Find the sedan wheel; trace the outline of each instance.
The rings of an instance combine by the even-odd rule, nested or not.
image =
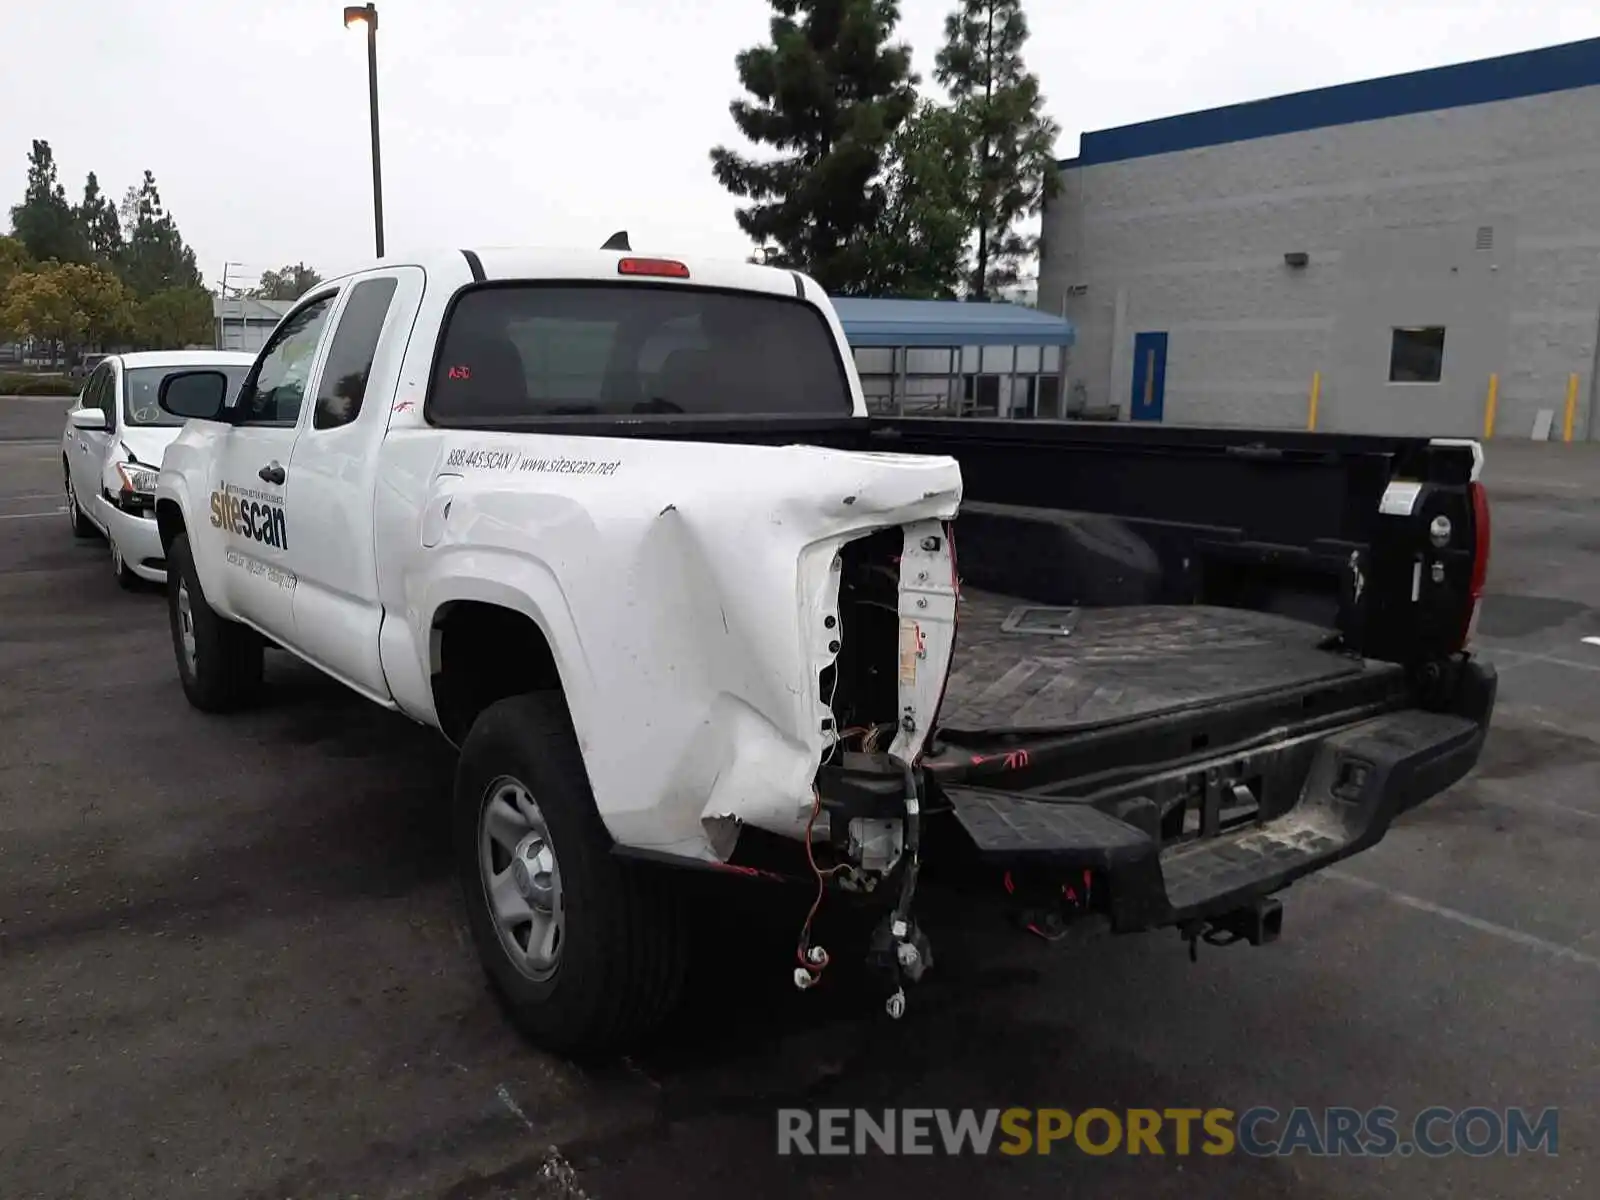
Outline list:
[[[108,539],[113,569],[116,580],[124,589],[133,590],[139,585],[140,579],[128,566],[114,538],[108,535]]]
[[[89,537],[94,529],[79,507],[70,470],[64,463],[65,495],[67,515],[74,536],[81,538]]]

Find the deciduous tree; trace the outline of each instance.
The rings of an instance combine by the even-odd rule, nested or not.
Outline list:
[[[86,343],[106,341],[128,327],[131,319],[131,299],[119,278],[104,268],[89,264],[49,262],[12,276],[0,301],[0,323],[24,336],[59,343],[70,352]]]
[[[1027,71],[1021,55],[1029,33],[1019,0],[964,0],[945,22],[946,43],[936,58],[936,78],[948,89],[956,111],[969,126],[973,183],[970,217],[975,243],[968,290],[981,299],[997,288],[1017,281],[1023,264],[1036,250],[1038,239],[1017,228],[1022,220],[1035,214],[1059,184],[1053,155],[1059,127],[1045,115],[1037,77]]]
[[[211,345],[214,339],[214,320],[211,294],[202,288],[190,287],[175,287],[161,290],[139,301],[134,312],[134,341],[144,349],[180,349],[195,345]]]
[[[966,123],[950,108],[925,100],[893,138],[882,181],[885,203],[877,224],[868,235],[869,261],[863,289],[875,295],[932,299],[953,297],[962,283],[969,228],[971,171]]]
[[[285,265],[277,271],[264,271],[256,288],[249,290],[246,295],[262,299],[289,301],[297,299],[323,280],[320,273],[301,262],[291,265]]]
[[[4,300],[9,283],[17,275],[31,268],[32,261],[20,240],[7,236],[0,236],[0,341],[12,340],[18,333],[6,323]]]
[[[752,202],[738,211],[737,220],[767,260],[802,267],[831,292],[849,294],[866,288],[873,255],[865,237],[880,224],[887,201],[881,175],[890,141],[917,105],[909,47],[891,40],[900,17],[897,0],[771,0],[770,42],[742,51],[736,58],[737,72],[748,97],[733,101],[729,109],[741,134],[765,152],[757,158],[720,145],[710,152],[714,174],[725,189]]]
[[[3,294],[5,287],[13,276],[31,268],[33,263],[23,243],[18,238],[7,236],[0,236],[0,294]]]

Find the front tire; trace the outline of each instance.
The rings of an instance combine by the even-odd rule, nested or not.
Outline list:
[[[208,712],[225,712],[247,706],[257,700],[263,684],[264,647],[256,632],[220,616],[208,604],[201,588],[186,534],[179,534],[168,551],[168,608],[175,655],[185,696],[195,708]]]
[[[70,465],[63,459],[66,508],[73,535],[77,538],[84,539],[91,537],[96,530],[79,505],[72,479]]]
[[[688,956],[687,927],[682,899],[657,869],[618,859],[595,807],[584,764],[563,698],[556,693],[536,693],[498,701],[478,716],[463,744],[456,777],[453,818],[455,855],[471,930],[483,967],[521,1030],[543,1048],[573,1056],[618,1052],[660,1026],[681,997]]]
[[[117,544],[114,536],[108,535],[108,539],[113,571],[116,581],[121,588],[128,591],[138,590],[144,582],[130,569]]]

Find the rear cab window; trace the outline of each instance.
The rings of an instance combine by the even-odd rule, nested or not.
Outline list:
[[[433,425],[462,427],[559,422],[563,419],[710,417],[850,417],[853,411],[851,392],[833,333],[820,311],[802,300],[767,294],[675,285],[565,281],[491,283],[464,290],[451,306],[441,338],[426,411]]]

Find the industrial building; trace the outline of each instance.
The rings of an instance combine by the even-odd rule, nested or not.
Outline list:
[[[225,298],[213,296],[214,347],[218,349],[256,353],[261,349],[281,318],[293,307],[294,302],[238,296]]]
[[[1062,187],[1044,211],[1038,307],[1070,319],[1078,331],[1067,384],[1082,404],[1116,406],[1122,419],[1401,434],[1600,437],[1593,418],[1600,325],[1600,38],[1470,63],[1304,92],[1084,134],[1078,158],[1060,162]]]

